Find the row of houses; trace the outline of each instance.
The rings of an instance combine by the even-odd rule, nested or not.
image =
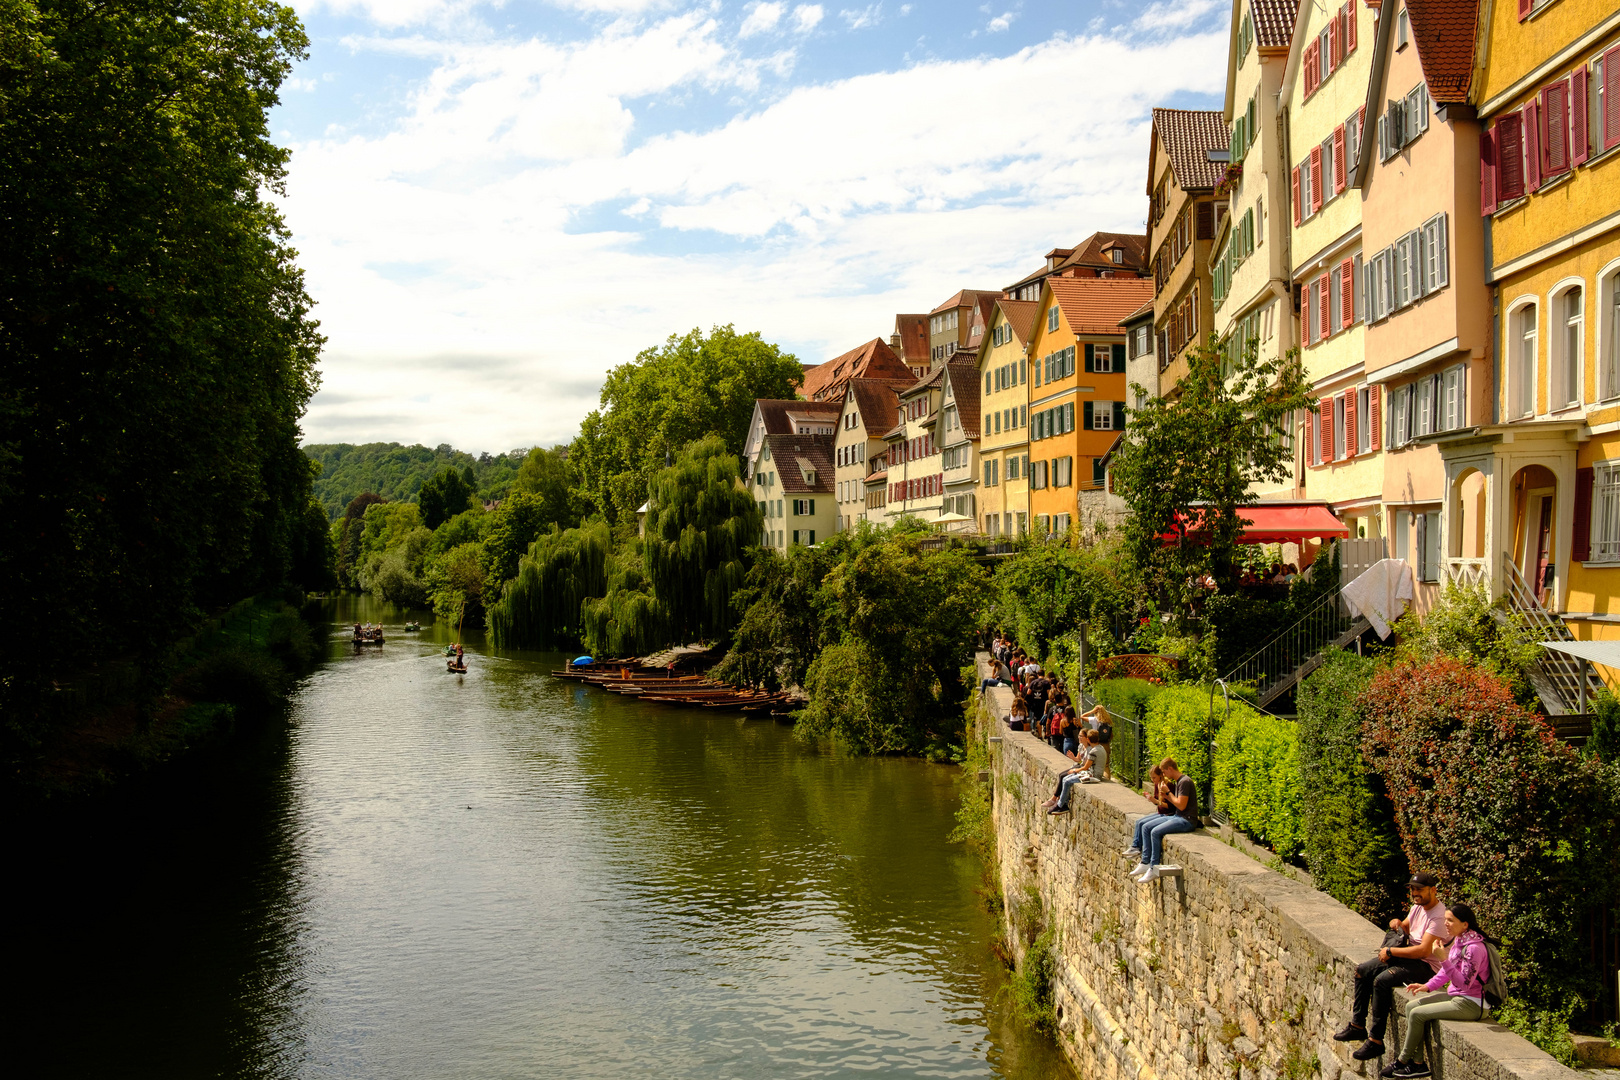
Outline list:
[[[1620,615],[1620,369],[1620,13],[1609,0],[1361,0],[1301,5],[1297,0],[1234,0],[1222,110],[1154,109],[1146,173],[1147,234],[1096,233],[1074,247],[1049,250],[1037,270],[999,289],[962,289],[926,314],[898,314],[891,333],[806,372],[802,400],[758,403],[746,451],[769,545],[810,544],[857,523],[906,514],[991,536],[1063,533],[1124,510],[1108,479],[1109,454],[1147,395],[1173,399],[1192,349],[1209,338],[1271,358],[1298,348],[1320,406],[1290,424],[1293,476],[1261,500],[1326,502],[1351,531],[1413,564],[1424,608],[1444,581],[1485,582],[1496,596],[1520,583],[1589,638]]]

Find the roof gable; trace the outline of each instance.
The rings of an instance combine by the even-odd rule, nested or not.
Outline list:
[[[1479,5],[1478,0],[1407,0],[1405,4],[1414,41],[1430,96],[1438,104],[1458,104],[1467,102],[1472,80]]]
[[[806,372],[802,393],[811,401],[835,401],[841,399],[844,386],[850,379],[869,377],[910,378],[911,372],[889,345],[880,338],[875,338]]]
[[[1225,174],[1226,159],[1212,161],[1209,156],[1212,151],[1224,154],[1230,150],[1230,136],[1221,110],[1186,110],[1153,108],[1153,127],[1155,143],[1163,146],[1174,182],[1184,191],[1212,190]]]
[[[1051,278],[1046,285],[1047,293],[1058,307],[1071,333],[1075,335],[1119,335],[1123,333],[1120,321],[1136,312],[1146,302],[1151,302],[1153,297],[1153,282],[1149,279],[1131,279]]]

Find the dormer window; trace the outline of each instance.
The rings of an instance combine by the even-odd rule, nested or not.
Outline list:
[[[1112,262],[1116,264],[1123,264],[1123,249],[1115,248],[1108,253]]]

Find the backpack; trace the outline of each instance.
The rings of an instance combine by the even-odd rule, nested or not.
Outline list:
[[[1486,939],[1484,943],[1488,958],[1488,969],[1486,981],[1483,990],[1483,996],[1487,1006],[1491,1008],[1499,1007],[1506,998],[1506,986],[1502,971],[1501,957],[1497,946]]]
[[[1063,732],[1063,725],[1064,721],[1062,713],[1054,712],[1049,720],[1048,731],[1049,735],[1054,736],[1060,736]]]
[[[1095,730],[1095,738],[1104,746],[1111,744],[1113,729],[1111,724],[1106,721],[1102,721]]]

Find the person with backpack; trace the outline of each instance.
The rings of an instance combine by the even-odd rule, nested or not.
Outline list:
[[[1446,908],[1437,898],[1438,879],[1426,870],[1412,874],[1407,887],[1411,906],[1405,919],[1391,920],[1385,942],[1374,957],[1356,967],[1352,1016],[1348,1024],[1332,1037],[1337,1041],[1364,1041],[1351,1057],[1361,1062],[1385,1055],[1383,1039],[1395,987],[1434,975],[1441,967],[1435,948],[1451,942],[1444,923]]]
[[[1451,945],[1439,971],[1425,983],[1410,983],[1405,988],[1409,993],[1426,995],[1413,1000],[1406,1008],[1407,1028],[1401,1052],[1396,1060],[1379,1073],[1385,1080],[1412,1080],[1431,1076],[1431,1070],[1425,1062],[1427,1026],[1437,1020],[1478,1021],[1485,1013],[1489,991],[1494,1003],[1500,1003],[1501,982],[1492,982],[1493,966],[1492,943],[1477,928],[1477,918],[1469,904],[1456,904],[1445,916],[1446,929],[1451,935]]]

